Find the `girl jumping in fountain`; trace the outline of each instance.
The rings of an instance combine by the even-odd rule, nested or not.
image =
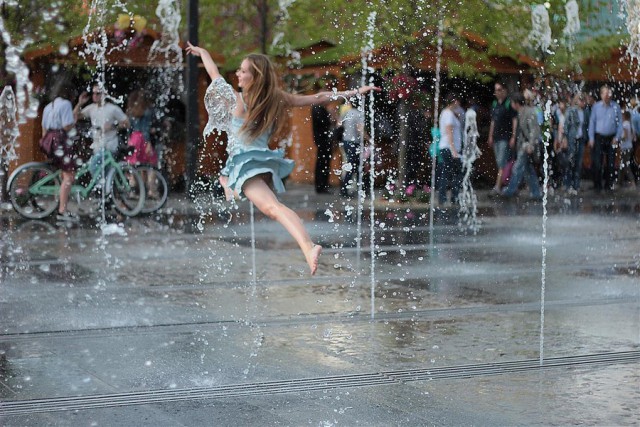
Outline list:
[[[188,43],[187,52],[200,58],[212,81],[206,91],[204,100],[209,119],[204,131],[205,137],[216,129],[226,132],[228,137],[227,149],[229,157],[221,173],[220,181],[228,201],[234,197],[249,199],[261,212],[282,224],[294,238],[305,256],[312,275],[316,272],[322,247],[313,243],[301,220],[297,214],[278,200],[272,188],[277,192],[285,191],[282,179],[293,171],[293,160],[285,159],[283,150],[270,150],[269,143],[283,140],[288,134],[290,123],[286,108],[328,103],[340,97],[346,98],[381,89],[373,86],[366,86],[343,92],[320,92],[314,95],[296,95],[287,93],[280,89],[278,76],[275,67],[267,56],[259,54],[250,54],[242,62],[236,74],[241,92],[237,92],[224,80],[210,55],[205,49]]]

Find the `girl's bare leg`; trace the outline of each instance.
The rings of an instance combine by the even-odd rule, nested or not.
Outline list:
[[[229,201],[233,200],[235,195],[233,191],[228,187],[228,177],[224,176],[220,176],[219,181],[223,188],[226,200]]]
[[[72,184],[74,180],[74,172],[62,171],[61,173],[62,179],[59,196],[59,204],[58,213],[63,214],[66,210]]]
[[[143,176],[143,180],[147,183],[146,184],[148,191],[148,196],[153,199],[158,199],[159,197],[158,190],[157,192],[156,179],[155,172],[151,171],[149,171],[144,174],[147,176]]]
[[[304,254],[312,275],[314,275],[318,266],[318,260],[323,247],[313,243],[302,222],[298,215],[292,210],[279,201],[267,183],[260,177],[255,177],[246,181],[243,187],[243,191],[247,198],[263,213],[283,225],[296,241]]]

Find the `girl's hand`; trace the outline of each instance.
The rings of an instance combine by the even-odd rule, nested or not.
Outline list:
[[[202,61],[207,72],[212,80],[221,77],[218,69],[209,52],[205,49],[198,46],[195,46],[188,41],[187,42],[187,46],[185,49],[187,53],[197,57],[201,57]]]
[[[188,40],[187,43],[186,52],[195,56],[200,57],[202,54],[203,48],[196,46],[192,45]]]
[[[88,93],[87,92],[83,92],[79,97],[78,103],[79,105],[83,105],[88,101],[90,97]]]
[[[365,85],[367,86],[363,86],[357,89],[357,93],[360,95],[363,95],[367,93],[372,90],[378,92],[380,92],[382,88],[370,85]]]

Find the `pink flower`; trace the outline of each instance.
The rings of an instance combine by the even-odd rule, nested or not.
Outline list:
[[[411,184],[406,188],[405,193],[408,196],[413,196],[413,194],[417,187],[415,184]]]

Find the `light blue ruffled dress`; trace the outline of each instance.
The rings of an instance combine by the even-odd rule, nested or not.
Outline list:
[[[271,132],[266,132],[254,139],[250,139],[240,131],[244,119],[233,116],[233,111],[236,107],[236,99],[234,90],[221,76],[210,83],[205,95],[205,104],[209,117],[208,122],[203,133],[205,138],[215,130],[227,132],[228,142],[227,147],[228,159],[220,175],[228,177],[228,186],[239,194],[242,199],[246,198],[242,190],[244,183],[249,179],[261,174],[271,174],[273,189],[278,193],[286,191],[282,180],[293,171],[294,161],[284,158],[284,149],[271,150],[268,146]]]

